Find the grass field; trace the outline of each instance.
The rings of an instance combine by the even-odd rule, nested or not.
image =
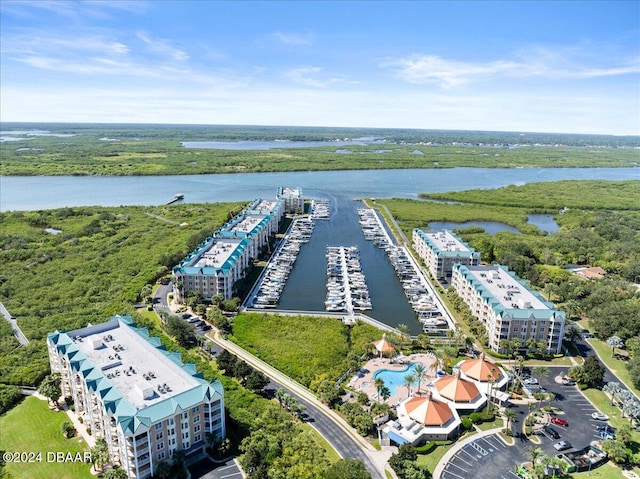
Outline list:
[[[79,462],[68,462],[52,460],[49,453],[80,453],[90,450],[83,439],[76,437],[67,439],[62,435],[61,424],[69,419],[65,412],[58,412],[50,410],[46,402],[33,397],[28,397],[19,405],[0,418],[0,449],[9,452],[41,453],[41,460],[29,463],[6,463],[5,470],[13,478],[36,479],[80,479],[93,477],[90,473],[90,464]]]

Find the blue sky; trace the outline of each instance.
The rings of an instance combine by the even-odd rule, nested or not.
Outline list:
[[[386,1],[188,2],[154,1],[19,1],[1,0],[0,5],[0,120],[7,121],[113,122],[378,127],[618,134],[640,134],[640,1],[509,1],[486,2]]]

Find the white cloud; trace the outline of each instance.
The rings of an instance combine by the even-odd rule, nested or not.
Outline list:
[[[269,38],[273,39],[280,43],[291,46],[310,46],[313,42],[311,33],[307,32],[302,34],[298,33],[288,33],[277,31],[270,34]]]
[[[144,32],[140,32],[136,35],[141,39],[151,52],[178,61],[185,61],[189,59],[188,53],[172,46],[168,40],[164,39],[152,39],[149,35]]]
[[[346,78],[342,75],[337,75],[329,76],[324,73],[324,69],[320,67],[310,66],[304,66],[287,70],[282,74],[287,78],[298,84],[315,88],[323,88],[340,83],[346,83]]]
[[[447,59],[434,55],[416,55],[382,62],[381,66],[390,68],[404,81],[415,84],[434,83],[445,89],[471,82],[501,78],[536,78],[562,80],[560,79],[584,79],[616,76],[640,73],[640,59],[636,57],[631,59],[618,59],[615,64],[608,64],[615,61],[607,58],[601,59],[587,58],[580,49],[573,48],[553,50],[545,48],[533,48],[529,50],[524,50],[514,59],[502,59],[486,62],[466,62]]]

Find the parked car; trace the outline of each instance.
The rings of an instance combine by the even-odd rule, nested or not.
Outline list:
[[[523,381],[523,384],[528,385],[538,385],[538,381],[536,378],[530,377]]]
[[[553,428],[550,426],[544,426],[543,429],[545,433],[549,436],[554,439],[558,439],[560,438],[560,434]]]
[[[600,438],[607,440],[614,440],[616,439],[616,435],[613,433],[608,431],[602,430],[604,431],[600,431],[599,434]]]
[[[567,386],[573,386],[577,383],[572,379],[568,378],[564,378],[562,381],[562,385]]]
[[[199,317],[195,316],[188,318],[187,321],[187,322],[192,324],[197,322],[200,321],[201,321]]]
[[[616,429],[611,426],[608,424],[598,424],[596,427],[596,428],[599,432],[606,431],[604,432],[615,433]]]
[[[606,421],[610,418],[608,416],[600,412],[595,412],[591,414],[592,419],[597,420]]]
[[[560,426],[567,427],[568,427],[569,423],[564,419],[554,416],[551,417],[551,422]]]
[[[566,441],[559,441],[553,445],[554,449],[561,451],[572,448],[572,444]]]

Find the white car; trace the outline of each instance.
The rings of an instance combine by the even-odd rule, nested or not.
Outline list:
[[[610,418],[608,416],[600,412],[595,412],[591,414],[592,419],[597,420],[606,421]]]
[[[536,385],[538,384],[538,380],[536,378],[530,377],[532,378],[528,378],[523,381],[523,384],[528,385]]]

